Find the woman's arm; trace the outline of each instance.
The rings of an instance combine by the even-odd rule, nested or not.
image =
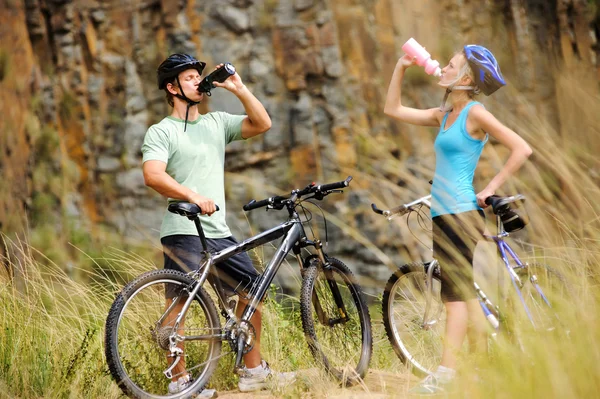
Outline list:
[[[518,170],[532,153],[532,149],[523,138],[500,122],[488,111],[481,107],[473,107],[470,111],[469,116],[472,120],[475,126],[488,133],[511,151],[510,155],[504,166],[500,171],[488,184],[481,192],[476,195],[478,204],[482,208],[486,208],[485,199],[494,194],[497,189],[514,173]]]
[[[415,64],[415,58],[405,55],[399,59],[397,63],[389,85],[384,110],[384,114],[400,121],[422,126],[439,126],[440,122],[439,118],[440,112],[438,108],[434,108],[425,110],[421,110],[403,106],[401,102],[401,87],[405,71],[410,66]]]

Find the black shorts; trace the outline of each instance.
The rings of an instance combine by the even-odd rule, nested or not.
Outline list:
[[[437,216],[432,219],[433,225],[433,256],[440,263],[441,279],[441,294],[443,302],[465,301],[477,297],[474,289],[473,264],[474,251],[478,240],[482,237],[485,225],[485,215],[480,209],[467,212]]]
[[[245,296],[258,278],[259,274],[254,267],[250,258],[245,251],[214,265],[213,270],[208,277],[210,281],[214,282],[214,278],[218,277],[225,291],[228,296],[239,295]],[[161,238],[161,242],[163,246],[164,262],[164,268],[181,271],[187,273],[198,269],[202,258],[202,245],[198,236],[190,235],[172,235]],[[206,239],[210,252],[217,252],[236,244],[236,240],[232,236],[227,238],[213,239]],[[174,287],[167,287],[166,297],[171,298],[175,296]]]

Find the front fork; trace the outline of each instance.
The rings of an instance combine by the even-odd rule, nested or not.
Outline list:
[[[334,278],[330,263],[322,249],[323,245],[320,240],[313,241],[305,239],[300,242],[301,247],[312,246],[316,249],[316,255],[309,256],[304,261],[300,254],[300,247],[294,248],[294,252],[300,266],[302,274],[304,269],[308,267],[312,259],[318,258],[321,266],[326,278],[337,308],[339,318],[328,318],[326,312],[323,308],[317,292],[313,288],[312,296],[312,300],[319,322],[324,325],[331,327],[337,324],[346,322],[349,320],[341,294]]]

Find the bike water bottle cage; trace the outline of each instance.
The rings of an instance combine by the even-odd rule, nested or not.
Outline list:
[[[500,68],[495,58],[491,52],[483,46],[475,45],[466,45],[464,48],[464,52],[468,63],[474,74],[475,82],[481,91],[488,96],[506,84],[506,83],[501,73]]]

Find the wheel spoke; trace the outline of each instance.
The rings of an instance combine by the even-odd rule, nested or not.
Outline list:
[[[168,270],[157,270],[141,276],[128,285],[114,303],[107,320],[106,337],[106,352],[110,370],[126,394],[137,396],[150,395],[168,395],[168,384],[172,381],[163,374],[174,360],[169,349],[172,339],[183,352],[174,368],[170,370],[174,378],[188,374],[197,382],[190,386],[190,394],[195,388],[200,389],[208,379],[216,366],[221,348],[220,336],[221,332],[220,324],[214,305],[203,289],[199,293],[197,298],[192,303],[174,335],[174,323],[185,301],[185,297],[175,306],[168,306],[174,301],[166,298],[166,291],[175,292],[194,282],[184,274]]]
[[[325,273],[321,268],[314,265],[306,270],[301,299],[303,327],[309,341],[309,345],[313,354],[318,361],[322,363],[329,372],[347,384],[354,383],[358,376],[363,376],[370,360],[372,344],[369,315],[363,300],[361,291],[346,266],[337,260],[331,260],[331,269]]]
[[[394,274],[387,283],[383,304],[384,322],[389,339],[400,359],[416,374],[421,376],[431,372],[441,359],[443,334],[445,326],[445,310],[440,298],[440,282],[434,275],[432,295],[429,311],[429,318],[425,321],[428,326],[423,326],[426,303],[427,291],[425,268],[423,264],[414,265],[405,265]]]

